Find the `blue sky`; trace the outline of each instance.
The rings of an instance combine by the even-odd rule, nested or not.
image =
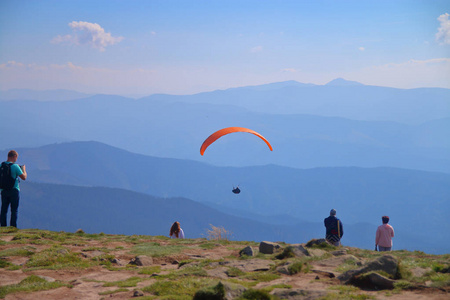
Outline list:
[[[1,0],[0,5],[0,90],[23,88],[40,90],[53,89],[70,89],[83,92],[131,95],[147,95],[155,93],[186,94],[225,88],[291,80],[307,83],[324,84],[338,77],[367,84],[402,88],[433,87],[450,88],[450,1],[324,1],[172,1],[168,0],[124,1],[39,1]]]

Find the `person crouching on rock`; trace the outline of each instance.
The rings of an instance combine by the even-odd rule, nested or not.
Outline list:
[[[170,237],[173,238],[183,238],[184,240],[185,236],[184,233],[181,227],[180,228],[180,223],[176,221],[176,223],[175,221],[171,227],[170,232]]]

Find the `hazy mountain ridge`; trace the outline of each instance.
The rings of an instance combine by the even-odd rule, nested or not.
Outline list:
[[[49,101],[66,101],[85,98],[91,96],[85,93],[81,93],[76,91],[60,89],[54,90],[44,90],[18,89],[12,89],[4,91],[0,91],[0,100],[26,100]]]
[[[271,88],[258,89],[254,87],[246,87],[200,93],[192,95],[182,96],[153,95],[142,99],[150,100],[155,99],[169,101],[179,101],[195,103],[233,104],[256,112],[282,114],[310,114],[320,116],[329,116],[340,117],[357,120],[384,121],[394,121],[412,124],[417,124],[436,119],[450,117],[450,90],[441,88],[400,89],[377,86],[362,85],[355,82],[337,79],[325,85],[283,84],[279,83]]]
[[[414,232],[418,235],[434,234],[429,238],[430,244],[449,239],[448,232],[440,230],[450,226],[446,213],[450,208],[448,197],[450,193],[450,178],[448,174],[389,168],[364,169],[360,168],[320,168],[303,170],[272,165],[240,168],[218,167],[193,161],[152,157],[132,153],[95,142],[79,142],[53,145],[34,149],[18,149],[23,158],[22,163],[27,163],[30,180],[40,182],[121,188],[140,192],[159,197],[185,197],[206,204],[219,205],[224,212],[231,207],[230,214],[235,209],[261,215],[289,214],[299,220],[311,222],[321,222],[332,207],[336,208],[345,225],[364,221],[378,224],[380,216],[389,214],[393,224],[399,231],[409,231],[411,220],[427,220]],[[242,193],[234,196],[231,192],[232,185],[241,185]]]
[[[368,167],[389,166],[434,171],[450,172],[450,139],[449,126],[445,126],[450,118],[435,120],[419,125],[407,125],[396,122],[378,121],[358,121],[335,117],[322,117],[310,115],[281,115],[257,113],[231,105],[192,103],[145,99],[136,100],[118,96],[97,95],[85,99],[63,102],[12,101],[0,102],[0,126],[5,133],[10,132],[0,142],[0,148],[24,146],[31,147],[57,142],[92,140],[103,142],[129,151],[156,156],[196,160],[218,165],[243,166],[273,164],[303,168],[337,166],[353,166]],[[199,155],[199,148],[204,139],[216,130],[231,126],[249,127],[263,134],[273,145],[274,151],[270,152],[257,138],[239,134],[221,139],[209,148],[203,157]],[[17,123],[16,115],[27,121]],[[185,96],[175,98],[185,101]]]

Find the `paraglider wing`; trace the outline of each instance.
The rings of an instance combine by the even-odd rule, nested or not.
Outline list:
[[[260,134],[250,129],[241,127],[229,127],[217,131],[210,135],[203,143],[200,149],[200,154],[203,155],[208,146],[218,139],[219,138],[227,134],[237,132],[246,132],[251,133],[257,136],[263,140],[264,140],[272,152],[273,149],[269,142]]]

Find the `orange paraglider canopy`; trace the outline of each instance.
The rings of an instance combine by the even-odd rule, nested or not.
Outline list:
[[[208,146],[218,139],[219,138],[227,134],[235,132],[246,132],[251,133],[257,136],[263,140],[264,140],[272,152],[273,149],[269,142],[260,134],[250,129],[241,127],[229,127],[217,131],[210,135],[203,143],[200,149],[200,154],[203,155]]]

